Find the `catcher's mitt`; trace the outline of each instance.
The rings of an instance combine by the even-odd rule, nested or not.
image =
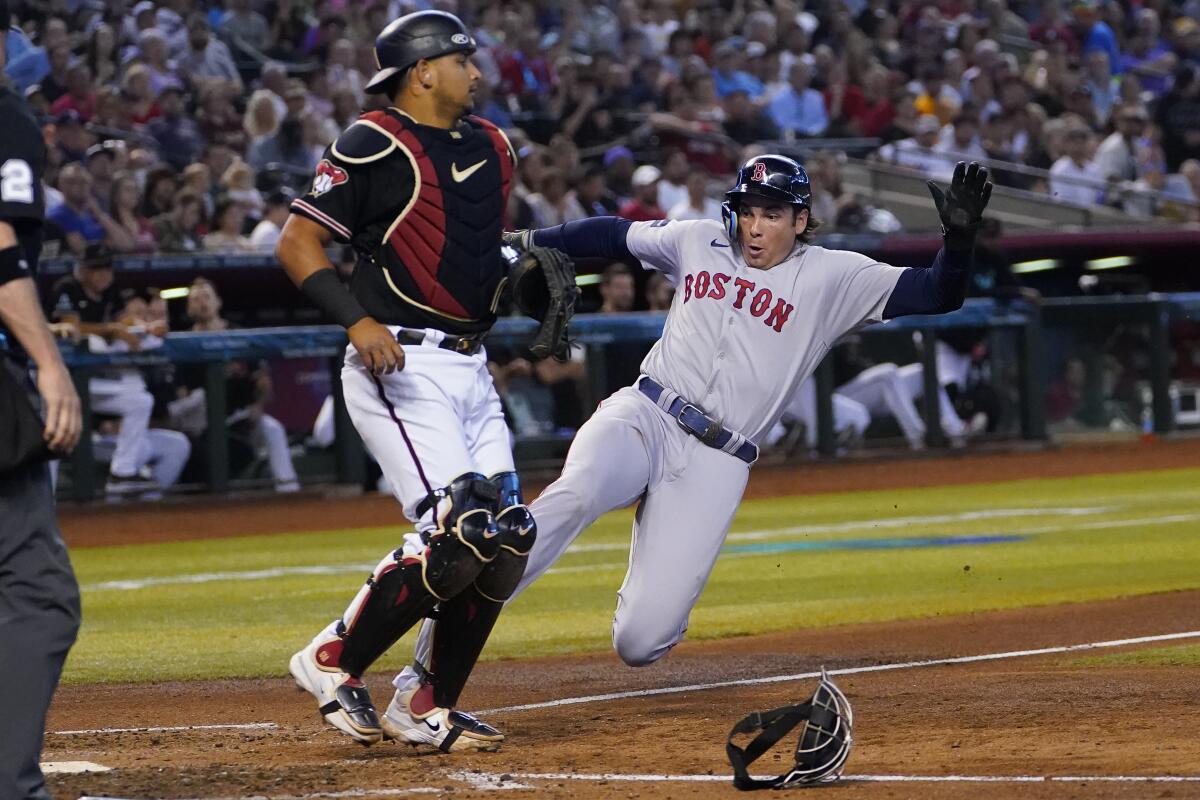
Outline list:
[[[521,253],[511,268],[509,274],[509,284],[516,307],[523,313],[541,323],[529,347],[533,358],[539,360],[552,355],[561,360],[567,359],[568,353],[567,325],[573,315],[579,294],[573,263],[566,254],[556,249],[534,246]]]

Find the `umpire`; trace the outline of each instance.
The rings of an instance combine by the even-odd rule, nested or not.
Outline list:
[[[33,278],[41,245],[44,204],[42,181],[46,153],[38,124],[21,97],[0,85],[0,116],[6,128],[0,143],[0,503],[0,705],[0,799],[49,798],[39,764],[46,713],[68,651],[75,640],[80,620],[79,590],[57,525],[47,459],[71,450],[79,438],[81,425],[80,402],[41,310]],[[6,61],[5,40],[9,26],[8,0],[0,0],[0,68]],[[46,409],[44,422],[36,407],[39,392]],[[36,368],[36,393],[29,372],[30,361]]]

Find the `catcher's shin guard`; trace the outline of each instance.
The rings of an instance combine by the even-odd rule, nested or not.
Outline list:
[[[429,613],[437,602],[459,594],[474,581],[485,564],[494,559],[500,544],[494,513],[497,497],[496,487],[479,474],[466,473],[432,496],[438,529],[422,537],[426,542],[425,550],[416,554],[405,554],[401,548],[381,561],[346,611],[339,631],[342,647],[339,663],[345,671],[359,676],[418,621]]]
[[[522,500],[518,477],[513,471],[492,476],[500,491],[501,510],[496,519],[499,532],[499,549],[495,558],[484,566],[471,586],[448,601],[440,604],[433,638],[430,669],[435,704],[453,709],[506,601],[516,589],[523,575],[528,555],[536,537],[536,524]]]

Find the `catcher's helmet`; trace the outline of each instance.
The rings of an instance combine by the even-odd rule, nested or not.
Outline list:
[[[749,159],[739,168],[734,186],[726,193],[722,211],[727,233],[731,242],[736,239],[738,206],[740,198],[745,195],[759,196],[806,208],[811,208],[811,190],[809,178],[805,170],[797,161],[782,155],[768,154]]]
[[[457,52],[474,52],[477,44],[463,23],[455,16],[446,12],[429,10],[412,13],[394,20],[376,38],[374,50],[378,71],[365,88],[368,93],[383,92],[389,80],[423,59],[431,59]]]
[[[734,784],[737,789],[752,790],[835,781],[841,776],[852,745],[853,711],[846,697],[822,669],[818,686],[812,697],[805,703],[752,714],[735,725],[728,737],[726,751],[734,770]],[[804,726],[794,753],[795,763],[786,774],[770,779],[756,779],[749,776],[747,767],[802,722]],[[734,743],[735,736],[759,733],[744,749]]]

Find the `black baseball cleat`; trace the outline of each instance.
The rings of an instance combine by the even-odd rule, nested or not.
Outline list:
[[[505,738],[498,730],[467,713],[436,707],[421,715],[415,714],[411,708],[411,700],[418,688],[396,692],[381,721],[386,737],[414,745],[430,745],[444,752],[471,750],[489,751],[498,749]]]
[[[311,694],[317,699],[319,712],[327,722],[363,745],[369,746],[383,740],[383,730],[367,688],[359,679],[340,670],[331,654],[341,642],[335,639],[322,645],[315,641],[294,655],[290,662],[290,670],[299,688]]]

